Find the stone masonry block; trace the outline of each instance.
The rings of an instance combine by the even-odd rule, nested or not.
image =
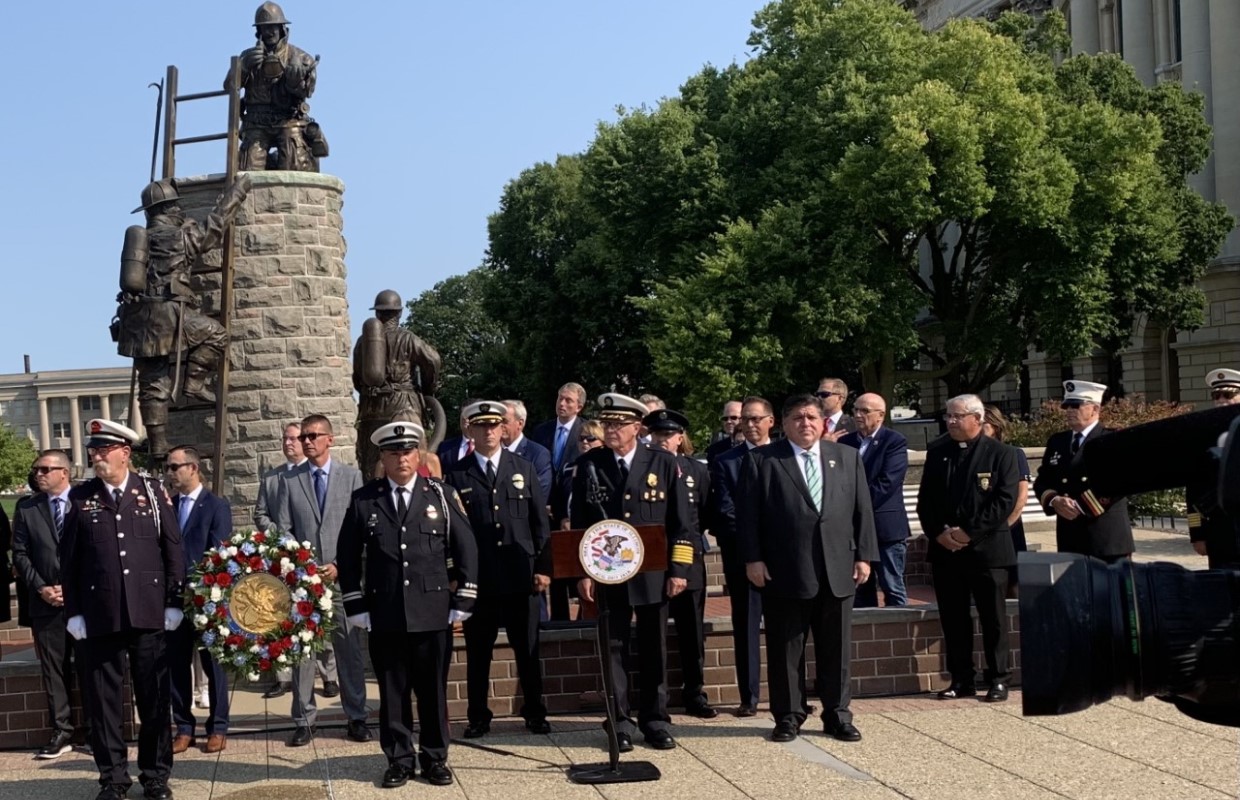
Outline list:
[[[303,312],[301,308],[295,307],[275,308],[265,310],[263,318],[265,335],[272,336],[286,337],[301,334],[303,327]]]
[[[285,242],[285,232],[283,226],[269,225],[271,226],[256,226],[241,228],[239,233],[242,255],[255,255],[276,254],[282,252]]]

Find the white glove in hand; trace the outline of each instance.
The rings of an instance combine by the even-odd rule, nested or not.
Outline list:
[[[170,607],[165,609],[164,616],[164,626],[165,630],[170,632],[176,630],[180,625],[184,618],[183,612],[179,609]]]
[[[86,623],[83,615],[75,615],[67,620],[66,627],[69,634],[76,640],[83,640],[86,636]]]
[[[453,609],[449,612],[448,626],[451,626],[458,622],[464,622],[472,616],[472,612],[466,612]]]
[[[371,630],[371,623],[368,611],[363,613],[347,617],[347,623],[352,627],[359,627],[369,631]]]

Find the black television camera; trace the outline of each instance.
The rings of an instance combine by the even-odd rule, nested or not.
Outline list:
[[[1154,696],[1174,704],[1181,712],[1201,721],[1240,727],[1240,572],[1228,570],[1189,570],[1170,562],[1107,564],[1075,554],[1030,553],[1020,555],[1019,566],[1023,714],[1031,716],[1076,712],[1120,694],[1136,700]],[[1176,487],[1217,475],[1219,507],[1234,520],[1240,520],[1240,406],[1227,406],[1137,426],[1086,443],[1074,464],[1074,482],[1099,497],[1114,497]]]

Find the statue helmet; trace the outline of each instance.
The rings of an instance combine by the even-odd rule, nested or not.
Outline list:
[[[130,213],[135,213],[179,200],[179,195],[172,180],[166,178],[149,183],[143,190],[141,194],[141,205]]]
[[[259,6],[255,14],[254,27],[269,25],[290,25],[289,21],[285,18],[282,8],[277,3],[268,1]]]
[[[378,293],[375,299],[375,303],[371,310],[382,311],[399,311],[404,309],[400,295],[395,290],[387,289]]]

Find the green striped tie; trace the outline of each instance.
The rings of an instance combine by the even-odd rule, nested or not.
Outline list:
[[[810,494],[816,509],[821,513],[822,507],[822,484],[816,460],[810,451],[805,451],[803,455],[805,459],[805,471],[806,479]]]

